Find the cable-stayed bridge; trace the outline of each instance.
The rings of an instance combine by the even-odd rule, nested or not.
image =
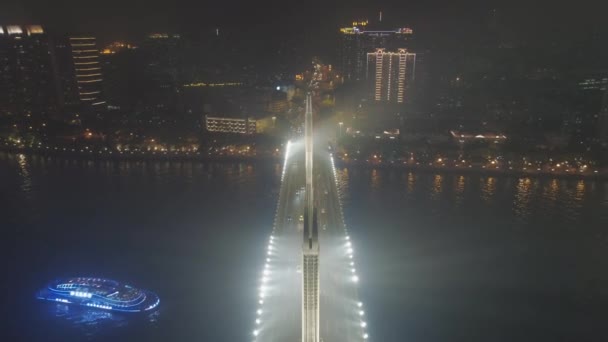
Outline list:
[[[278,202],[273,230],[268,242],[266,256],[258,287],[258,302],[252,340],[263,342],[318,342],[365,341],[369,339],[363,303],[359,302],[357,290],[359,284],[352,241],[345,225],[332,155],[322,146],[313,145],[312,118],[312,106],[309,94],[306,101],[305,137],[303,141],[294,141],[287,144]]]

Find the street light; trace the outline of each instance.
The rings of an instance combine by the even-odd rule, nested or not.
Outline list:
[[[342,130],[343,122],[340,122],[338,123],[339,127],[339,137],[343,136],[342,135]]]

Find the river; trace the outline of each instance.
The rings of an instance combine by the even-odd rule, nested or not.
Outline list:
[[[206,163],[191,161],[91,161],[0,153],[0,205],[4,278],[2,295],[3,315],[0,340],[13,341],[249,341],[254,324],[258,280],[264,257],[264,244],[271,230],[281,176],[281,163]],[[608,341],[608,213],[608,181],[449,174],[351,167],[337,170],[346,219],[351,231],[360,277],[360,295],[365,305],[371,341]],[[161,300],[160,310],[144,316],[125,316],[36,301],[35,292],[53,278],[76,275],[104,276],[157,292]]]

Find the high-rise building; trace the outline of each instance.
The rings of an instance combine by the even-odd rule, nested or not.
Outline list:
[[[143,65],[144,91],[143,106],[142,110],[156,117],[174,116],[177,111],[178,99],[178,92],[182,82],[180,76],[182,69],[182,62],[184,57],[183,48],[184,42],[180,35],[176,34],[159,33],[155,33],[147,36],[138,50]]]
[[[55,42],[54,52],[57,74],[58,96],[60,104],[64,113],[64,119],[69,117],[73,114],[83,114],[87,116],[98,115],[104,112],[107,107],[103,91],[103,76],[99,53],[95,38],[90,36],[74,36],[58,38]]]
[[[598,117],[598,140],[604,143],[608,143],[608,88],[604,93],[602,104]]]
[[[405,49],[398,49],[397,52],[390,52],[380,48],[375,51],[367,54],[367,60],[366,77],[369,83],[373,99],[378,102],[384,102],[401,104],[407,102],[407,91],[415,77],[416,53],[410,53]]]
[[[409,28],[401,28],[388,30],[376,29],[371,29],[368,21],[353,22],[351,27],[340,28],[340,69],[345,81],[352,81],[363,80],[365,76],[366,53],[374,51],[379,48],[384,48],[390,50],[395,50],[399,48],[403,48],[412,49],[413,37],[413,30]]]
[[[17,25],[9,25],[4,27],[0,26],[0,113],[6,115],[13,115],[37,118],[44,118],[56,110],[56,94],[53,79],[53,58],[49,43],[49,38],[40,25],[21,26]]]
[[[74,73],[79,99],[83,109],[87,110],[91,109],[96,112],[104,107],[106,102],[103,98],[102,93],[102,85],[103,79],[101,67],[99,60],[99,51],[94,37],[86,37],[70,37],[69,40],[74,68]]]

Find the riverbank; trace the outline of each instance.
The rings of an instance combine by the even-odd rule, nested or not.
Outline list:
[[[492,168],[475,167],[471,165],[459,167],[441,166],[430,166],[411,164],[385,163],[372,163],[345,161],[337,159],[335,162],[336,167],[360,167],[370,169],[398,169],[406,171],[414,171],[453,174],[478,174],[488,176],[496,176],[500,175],[504,176],[521,177],[548,177],[574,179],[587,179],[603,181],[608,181],[608,171],[570,173],[566,172],[549,171],[532,169],[522,170],[518,170],[511,168]]]
[[[212,162],[280,162],[283,157],[278,155],[217,155],[196,151],[115,151],[108,149],[97,150],[85,148],[81,149],[62,147],[32,147],[6,144],[0,147],[0,151],[9,153],[35,155],[76,159],[95,160],[162,161],[189,161]],[[448,166],[406,164],[392,163],[370,163],[340,160],[336,158],[335,165],[342,167],[359,167],[373,169],[398,169],[409,171],[460,174],[503,175],[517,177],[548,177],[578,179],[590,179],[604,181],[608,181],[608,171],[571,172],[528,169],[524,170],[511,168],[490,168],[476,167],[472,165],[458,167]]]
[[[111,160],[132,160],[136,161],[140,160],[153,161],[187,161],[218,162],[222,161],[229,162],[238,162],[267,161],[278,162],[282,157],[270,155],[266,156],[250,155],[220,155],[208,154],[198,151],[166,151],[162,152],[158,151],[119,151],[107,149],[93,149],[85,148],[81,149],[61,147],[30,147],[10,145],[5,145],[0,147],[0,151],[9,153],[33,155],[80,159]]]

